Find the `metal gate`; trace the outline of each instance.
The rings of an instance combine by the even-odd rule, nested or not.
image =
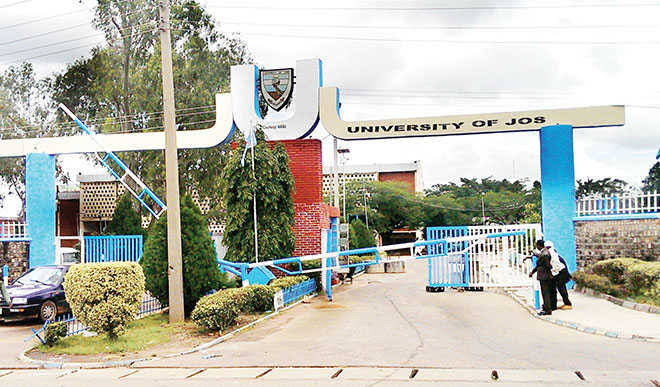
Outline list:
[[[445,245],[429,246],[428,271],[428,291],[442,291],[445,287],[467,288],[471,290],[478,290],[487,287],[532,287],[534,283],[528,275],[532,267],[530,260],[524,259],[532,254],[536,240],[542,237],[540,224],[442,227],[427,227],[427,239],[432,240],[461,237],[465,237],[469,240],[449,242]]]

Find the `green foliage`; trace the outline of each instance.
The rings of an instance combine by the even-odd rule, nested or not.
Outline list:
[[[220,274],[217,264],[216,255],[212,240],[208,233],[207,224],[199,209],[187,194],[183,199],[181,205],[181,238],[183,258],[183,270],[184,308],[186,315],[190,314],[199,299],[210,291],[230,286],[225,276]],[[163,216],[150,228],[149,235],[145,244],[143,256],[140,263],[144,270],[146,277],[146,289],[164,305],[169,304],[168,291],[168,285],[167,226],[167,219]]]
[[[156,2],[144,0],[97,0],[93,25],[105,35],[106,43],[92,49],[88,56],[75,61],[62,73],[55,76],[51,82],[53,99],[67,105],[71,110],[96,121],[96,126],[101,132],[162,130],[162,115],[152,113],[162,111],[162,88],[158,31],[154,28],[159,20]],[[243,41],[219,33],[211,15],[196,0],[172,0],[171,13],[174,83],[176,88],[175,105],[181,110],[177,115],[178,130],[209,128],[215,120],[215,93],[229,91],[230,66],[254,62]],[[204,198],[208,198],[211,211],[207,214],[215,220],[220,216],[221,184],[217,171],[224,163],[229,151],[228,145],[202,149],[181,149],[178,154],[180,179],[188,183],[180,187],[188,192],[193,188]],[[156,151],[122,152],[118,156],[160,196],[164,185],[164,167],[163,152]],[[59,119],[69,124],[68,118],[60,114]]]
[[[606,277],[601,275],[583,272],[584,271],[577,271],[571,275],[575,283],[581,287],[592,289],[599,292],[611,295],[615,297],[626,297],[629,293],[625,287],[621,285],[614,284]]]
[[[44,340],[47,346],[51,347],[57,343],[67,335],[67,324],[63,322],[56,322],[48,324],[44,330]]]
[[[284,277],[274,280],[268,285],[252,285],[240,288],[223,290],[204,297],[200,299],[191,315],[191,319],[199,326],[212,331],[221,331],[234,324],[236,319],[240,313],[261,313],[273,309],[273,297],[277,291],[305,281],[309,278],[305,276],[293,276],[291,277]]]
[[[660,262],[645,262],[637,259],[627,258],[621,258],[601,261],[592,266],[593,273],[588,273],[581,271],[576,272],[573,276],[574,280],[578,285],[596,290],[600,292],[609,294],[616,297],[631,297],[642,302],[648,302],[656,305],[660,305]]]
[[[264,133],[260,128],[257,132],[258,143],[254,151],[256,180],[252,170],[252,160],[248,151],[244,166],[240,164],[246,144],[241,141],[240,145],[233,151],[221,173],[223,184],[223,205],[226,210],[224,217],[225,229],[222,242],[227,246],[227,257],[236,262],[251,262],[255,261],[254,252],[253,196],[256,192],[257,212],[257,227],[260,261],[291,256],[294,248],[295,241],[293,231],[294,218],[293,201],[291,195],[294,188],[294,181],[288,165],[288,156],[282,144],[278,144],[273,147],[265,141]]]
[[[308,280],[310,278],[304,275],[298,276],[290,276],[278,278],[271,281],[268,286],[277,289],[275,290],[284,289],[293,286]]]
[[[350,224],[349,238],[350,242],[350,248],[353,249],[372,247],[376,244],[372,233],[360,219],[355,219]]]
[[[628,185],[625,181],[614,178],[605,178],[596,180],[589,178],[585,180],[577,179],[576,198],[581,198],[594,195],[613,195],[622,193]]]
[[[108,223],[104,231],[104,235],[145,235],[146,233],[141,224],[141,218],[137,211],[133,208],[131,196],[125,193],[117,202],[112,220]]]
[[[115,338],[123,333],[125,326],[138,314],[145,288],[145,277],[142,269],[137,263],[129,262],[111,262],[105,263],[81,264],[72,266],[65,276],[64,285],[66,299],[70,306],[73,313],[79,321],[97,333],[107,333],[110,338]]]
[[[642,188],[644,192],[660,192],[660,160],[653,165],[649,171],[648,175],[646,176],[642,182],[643,186]]]
[[[623,284],[625,281],[625,276],[631,266],[641,263],[642,261],[632,258],[618,258],[616,259],[610,259],[597,262],[590,268],[594,273],[608,278],[611,283],[616,284]]]

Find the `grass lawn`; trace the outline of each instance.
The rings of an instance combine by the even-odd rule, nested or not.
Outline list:
[[[168,314],[155,314],[129,323],[125,333],[116,339],[111,341],[105,334],[88,337],[81,335],[76,335],[65,338],[53,346],[39,345],[38,350],[43,353],[77,355],[87,355],[103,353],[111,353],[134,352],[141,351],[147,347],[168,342],[176,331],[177,327],[168,324]]]

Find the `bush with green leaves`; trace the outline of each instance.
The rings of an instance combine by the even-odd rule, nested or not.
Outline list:
[[[181,205],[181,237],[183,260],[184,309],[186,316],[190,314],[200,298],[210,291],[232,286],[234,282],[227,280],[226,275],[219,272],[215,249],[207,228],[207,224],[199,209],[194,203],[190,197],[186,195],[183,199]],[[167,237],[167,220],[164,215],[150,228],[149,236],[145,244],[143,256],[140,263],[144,269],[147,290],[163,304],[167,305],[169,301]]]
[[[145,235],[146,233],[141,224],[141,218],[137,211],[133,207],[133,203],[130,195],[125,194],[117,201],[115,210],[111,221],[107,225],[103,232],[106,235]]]
[[[242,313],[260,313],[273,309],[273,297],[277,291],[305,281],[309,278],[305,276],[292,276],[290,277],[284,277],[274,280],[268,285],[252,285],[240,288],[226,289],[201,298],[197,304],[191,315],[191,319],[199,326],[212,331],[221,331],[234,324],[237,317]]]
[[[355,249],[371,247],[375,246],[375,242],[373,233],[367,228],[364,222],[359,219],[355,219],[350,223],[349,236],[350,249]]]
[[[56,323],[51,323],[46,326],[44,330],[44,341],[47,346],[53,346],[62,339],[66,337],[68,331],[67,324],[63,322],[54,322]]]
[[[600,261],[594,264],[591,269],[595,274],[607,277],[609,281],[615,284],[624,284],[625,280],[625,274],[630,267],[643,262],[640,260],[632,258],[618,258],[614,259],[611,259]]]
[[[289,287],[293,286],[308,280],[310,278],[304,275],[298,276],[291,276],[283,277],[272,280],[269,284],[269,286],[274,288],[281,289],[285,289]]]
[[[123,332],[127,324],[135,318],[139,311],[145,289],[145,277],[142,269],[139,264],[131,262],[110,262],[102,263],[79,264],[72,266],[67,273],[63,284],[67,301],[75,317],[83,324],[98,333],[107,333],[110,338],[115,338]]]
[[[577,271],[572,274],[573,281],[580,287],[592,289],[598,292],[608,294],[617,297],[626,297],[629,293],[624,286],[613,284],[607,277],[600,275],[591,273],[587,273],[583,271]]]

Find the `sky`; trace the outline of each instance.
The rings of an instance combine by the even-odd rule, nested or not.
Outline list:
[[[421,0],[409,1],[359,1],[337,0],[330,2],[242,0],[201,0],[201,4],[214,16],[222,32],[241,35],[260,68],[294,67],[296,59],[322,58],[324,85],[340,87],[343,118],[347,120],[430,116],[589,106],[611,104],[626,105],[626,123],[624,127],[575,129],[574,139],[576,179],[616,177],[638,186],[653,164],[660,145],[660,3],[646,0],[532,1]],[[470,178],[540,179],[539,133],[528,132],[342,142],[338,146],[350,149],[348,164],[422,162],[424,186]],[[60,71],[77,58],[87,55],[92,45],[104,40],[91,26],[95,1],[61,0],[0,0],[0,71],[29,57],[41,76]],[[332,164],[332,139],[320,124],[311,137],[323,140],[324,164]],[[67,171],[72,174],[91,171],[72,156],[62,158]]]

